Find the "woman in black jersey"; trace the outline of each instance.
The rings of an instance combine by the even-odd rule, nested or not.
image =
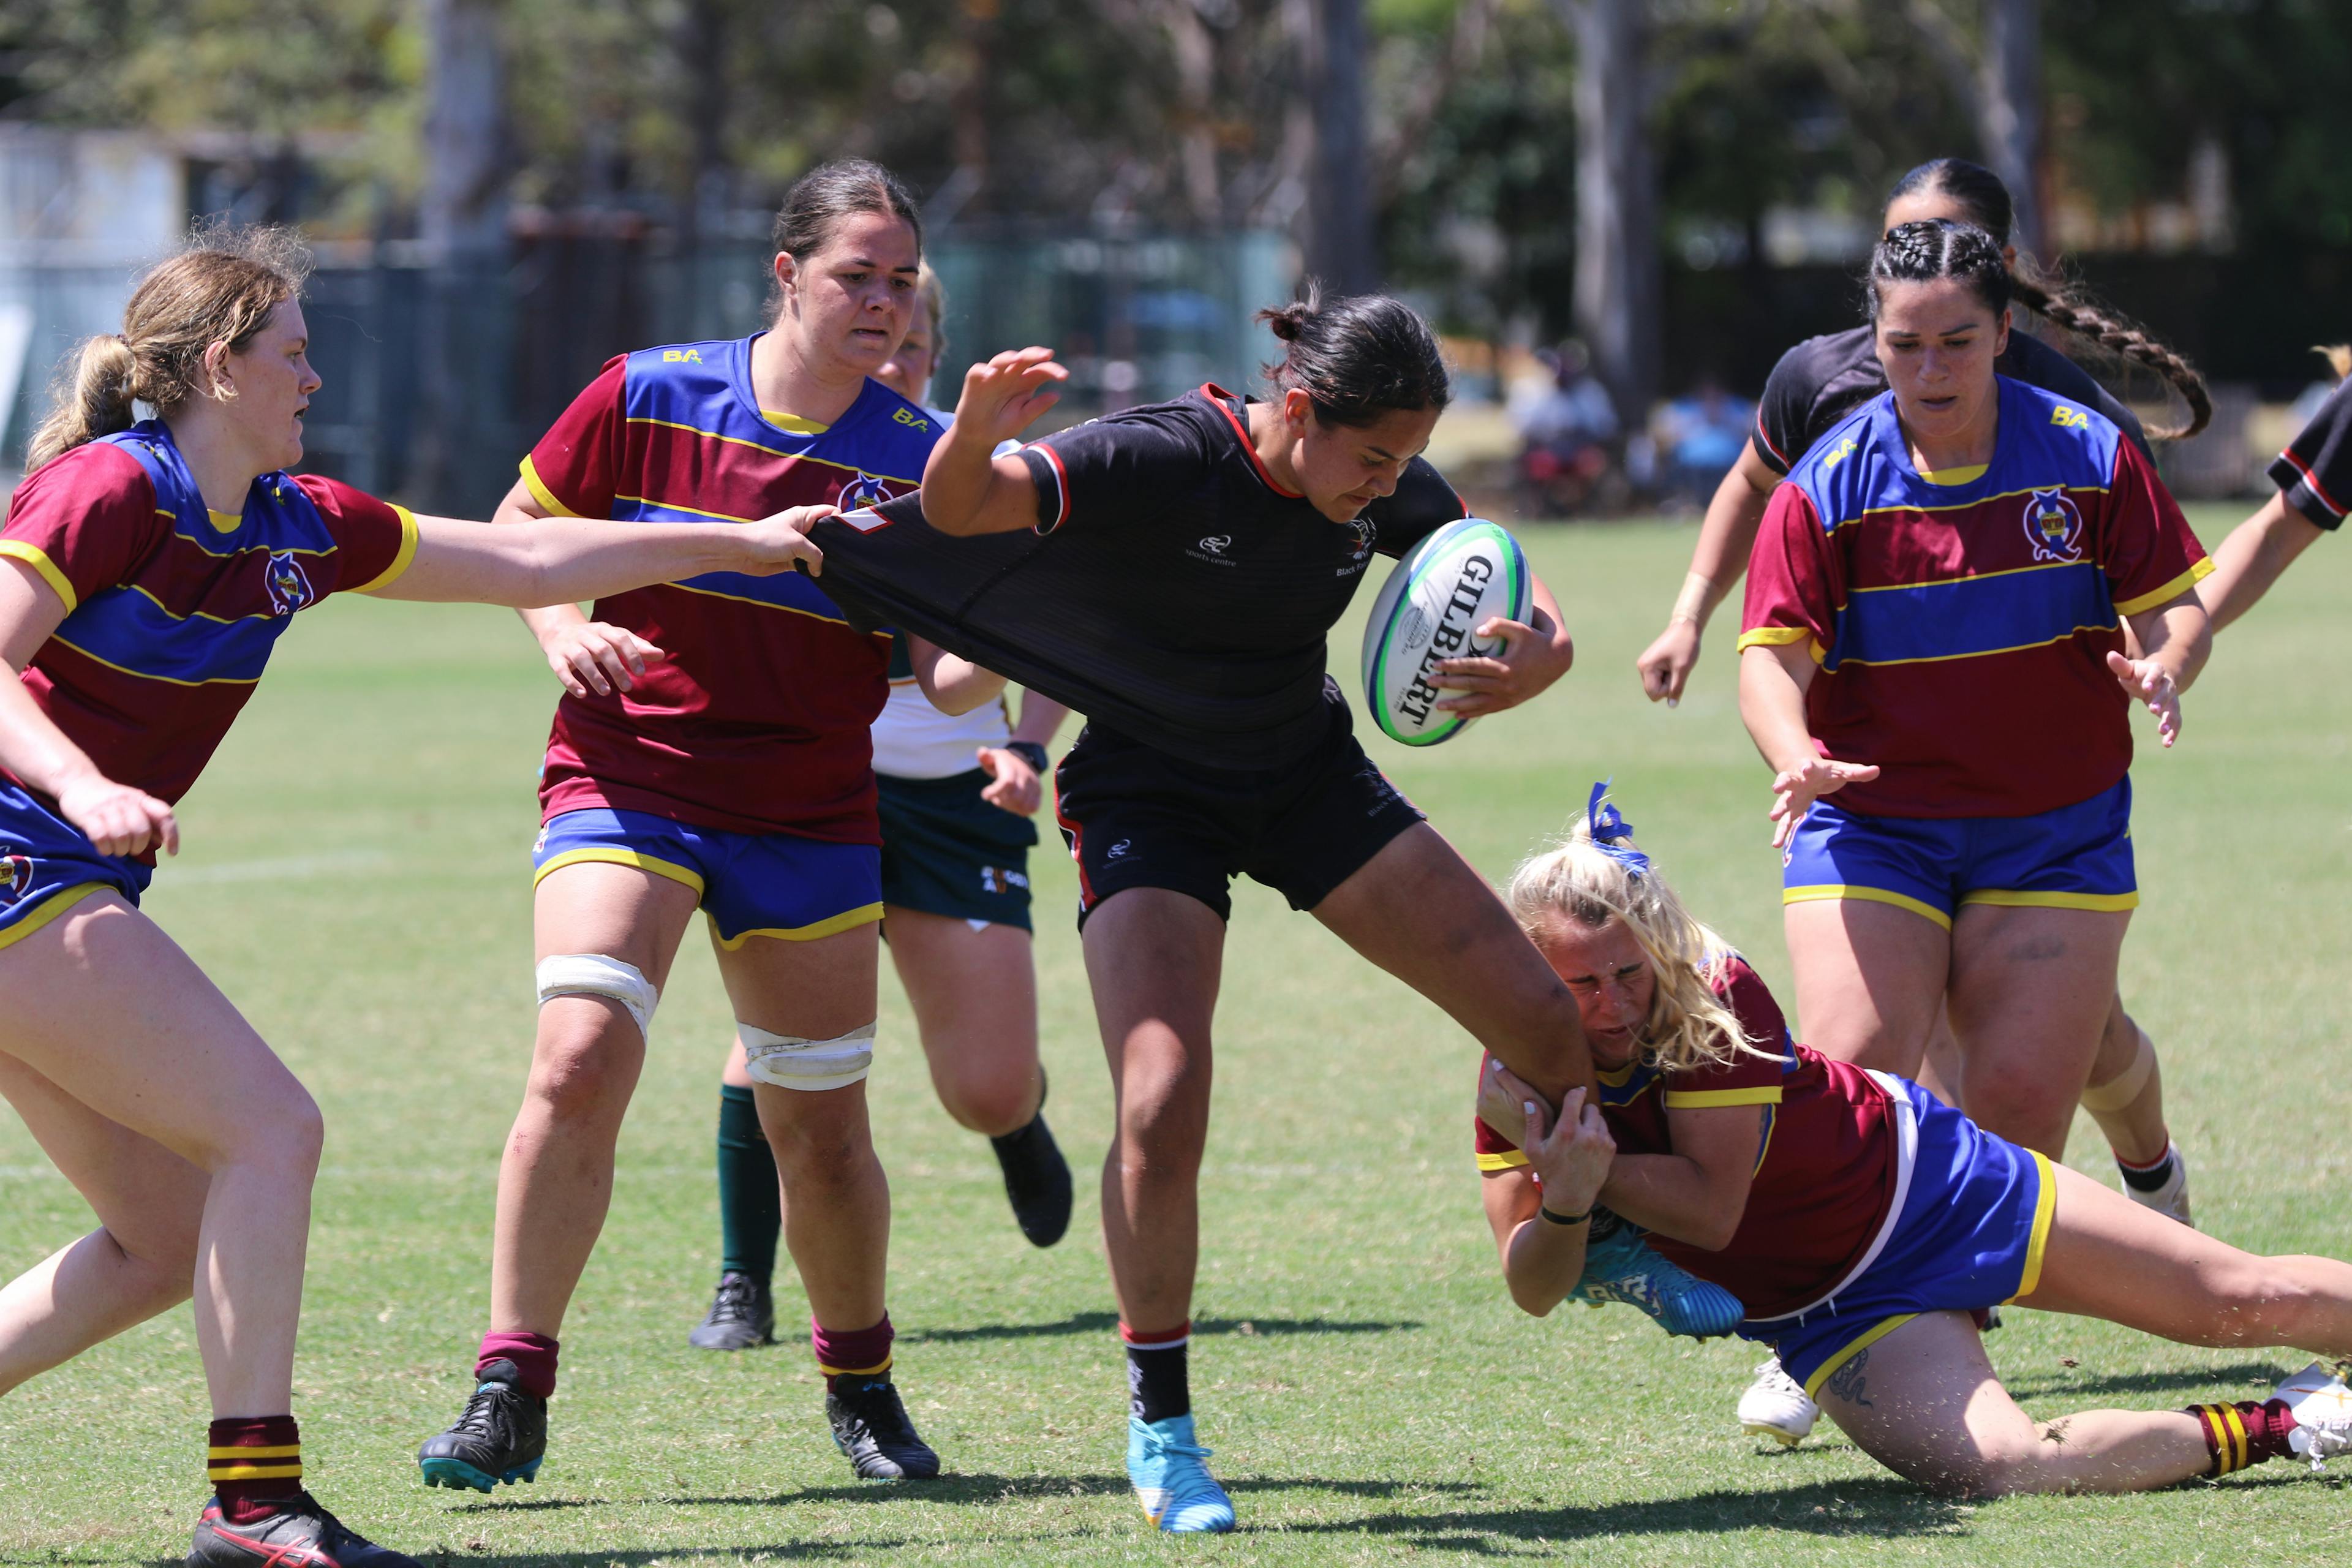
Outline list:
[[[2269,467],[2268,475],[2279,493],[2233,531],[2213,552],[2215,571],[2199,588],[2216,632],[2252,608],[2299,555],[2324,534],[2337,530],[2352,504],[2352,347],[2325,348],[2339,384],[2294,440]]]
[[[1103,1217],[1131,1375],[1129,1470],[1148,1514],[1164,1530],[1231,1529],[1232,1505],[1202,1465],[1190,1412],[1183,1353],[1197,1249],[1197,1175],[1208,1127],[1211,1032],[1233,876],[1264,882],[1444,1008],[1498,1057],[1531,1063],[1553,1096],[1590,1079],[1575,1005],[1490,889],[1365,757],[1327,667],[1326,637],[1378,552],[1398,554],[1465,509],[1420,453],[1449,396],[1446,372],[1427,323],[1393,300],[1310,300],[1261,315],[1287,346],[1268,402],[1209,386],[1167,404],[1125,410],[991,458],[1051,403],[1061,372],[1043,348],[1006,353],[969,372],[953,425],[928,464],[920,494],[879,507],[852,574],[880,612],[1089,715],[1088,725],[1057,771],[1058,816],[1080,871],[1086,956],[1118,1100],[1118,1133],[1104,1172]],[[1529,621],[1480,626],[1505,652],[1439,665],[1448,709],[1475,716],[1526,702],[1567,671],[1572,649],[1550,592],[1536,583]],[[1735,1310],[1620,1231],[1594,1250],[1613,1254],[1587,1286],[1639,1273],[1654,1315],[1680,1331],[1722,1331]],[[943,556],[971,587],[929,595],[954,609],[924,624],[908,584]],[[944,546],[917,519],[949,535],[996,535]]]

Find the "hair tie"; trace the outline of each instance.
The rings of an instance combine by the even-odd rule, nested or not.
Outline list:
[[[1624,867],[1631,877],[1640,879],[1650,869],[1650,858],[1632,844],[1633,828],[1614,805],[1605,801],[1614,776],[1593,785],[1588,802],[1588,823],[1591,843],[1601,851]]]

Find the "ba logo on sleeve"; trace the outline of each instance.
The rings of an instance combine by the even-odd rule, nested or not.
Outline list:
[[[18,854],[9,854],[0,858],[0,908],[15,904],[31,887],[34,875],[34,864],[27,857]]]
[[[2080,510],[2061,488],[2032,490],[2024,510],[2023,523],[2035,562],[2065,563],[2082,559],[2082,519]]]
[[[317,596],[300,563],[291,550],[270,552],[266,567],[266,585],[272,612],[278,616],[289,616],[316,601]]]
[[[2053,409],[2052,424],[2057,426],[2087,430],[2090,426],[2090,419],[2086,412],[2060,404]]]

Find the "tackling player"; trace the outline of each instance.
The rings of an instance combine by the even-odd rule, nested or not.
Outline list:
[[[1595,1202],[1650,1226],[1655,1246],[1742,1300],[1741,1336],[1765,1343],[1865,1453],[1932,1491],[1960,1496],[2147,1489],[2294,1455],[2315,1462],[2352,1449],[2346,1389],[2323,1364],[2289,1380],[2271,1398],[2162,1412],[2097,1410],[2035,1423],[2000,1389],[1972,1315],[2000,1301],[2100,1318],[2189,1344],[2242,1347],[2289,1344],[2332,1359],[2352,1353],[2352,1265],[2317,1257],[2256,1258],[2158,1215],[2041,1154],[1989,1133],[1915,1084],[1795,1044],[1763,982],[1719,938],[1690,917],[1598,790],[1568,841],[1520,867],[1507,892],[1512,909],[1579,1003],[1600,1081],[1597,1107],[1573,1090],[1557,1118],[1499,1062],[1482,1074],[1475,1139],[1486,1210],[1514,1301],[1540,1317],[1567,1297],[1579,1270]]]
[[[915,1432],[891,1379],[893,1331],[885,1300],[889,1196],[870,1138],[864,1087],[875,1045],[879,853],[868,731],[887,693],[888,637],[857,627],[809,580],[708,574],[603,599],[593,621],[568,605],[525,616],[569,690],[558,706],[541,780],[544,825],[533,850],[539,1019],[529,1087],[501,1162],[488,1330],[475,1360],[476,1387],[456,1422],[418,1453],[426,1484],[481,1489],[534,1475],[543,1458],[562,1319],[608,1209],[618,1131],[642,1066],[656,1001],[689,920],[704,911],[786,1198],[786,1239],[806,1290],[832,1435],[861,1477],[895,1479],[935,1477],[939,1460]],[[895,351],[910,314],[921,250],[914,202],[878,164],[851,161],[824,165],[794,183],[776,219],[772,325],[746,340],[647,349],[614,359],[533,448],[499,515],[509,521],[551,515],[665,521],[758,516],[787,502],[863,504],[911,487],[939,432],[923,412],[869,377]],[[966,689],[941,700],[983,701],[997,679],[956,662]]]
[[[1046,1089],[1038,1050],[1027,860],[1050,743],[1067,709],[1031,691],[1015,723],[999,695],[959,715],[944,713],[919,688],[914,661],[929,646],[902,634],[891,645],[890,697],[872,731],[882,842],[883,934],[912,1007],[939,1099],[958,1123],[989,1137],[1020,1229],[1034,1246],[1053,1246],[1066,1230],[1073,1199],[1071,1172],[1042,1113]],[[769,1342],[772,1328],[771,1278],[782,1218],[774,1164],[759,1125],[740,1045],[725,1068],[717,1144],[722,1238],[721,1276],[709,1314],[688,1337],[700,1349],[738,1350]],[[920,271],[915,311],[898,351],[874,378],[920,406],[944,345],[945,300],[938,276],[926,262]],[[924,407],[939,429],[952,416]]]
[[[2199,588],[2216,632],[2252,608],[2299,555],[2324,534],[2338,528],[2352,502],[2352,347],[2325,349],[2339,384],[2304,428],[2269,467],[2268,476],[2280,492],[2231,532],[2213,552],[2214,573]]]
[[[683,572],[767,573],[819,558],[798,531],[807,510],[754,522],[605,527],[557,520],[511,529],[415,515],[329,479],[285,472],[302,457],[302,415],[322,382],[310,366],[299,294],[309,258],[287,232],[215,229],[146,274],[127,302],[122,332],[89,341],[58,406],[37,433],[0,535],[0,648],[21,679],[0,680],[0,980],[10,1000],[0,1026],[0,1091],[96,1213],[100,1227],[0,1289],[0,1392],[190,1297],[212,1403],[207,1472],[215,1493],[195,1529],[190,1563],[401,1568],[411,1560],[352,1533],[307,1493],[290,1386],[312,1188],[323,1135],[318,1106],[226,998],[137,906],[161,850],[177,852],[174,805],[197,780],[295,616],[334,594],[528,605],[623,590]],[[136,400],[157,416],[134,423]]]
[[[1489,1048],[1556,1096],[1588,1078],[1573,1004],[1486,885],[1367,759],[1327,665],[1326,635],[1378,553],[1400,554],[1465,508],[1420,453],[1449,396],[1447,374],[1427,323],[1398,301],[1375,296],[1320,303],[1262,313],[1286,348],[1268,402],[1207,386],[1171,403],[1128,409],[992,457],[1051,403],[1060,371],[1042,348],[1005,353],[968,372],[954,424],[928,463],[921,495],[845,521],[834,537],[860,562],[855,593],[886,614],[1087,713],[1090,721],[1056,771],[1058,816],[1080,873],[1083,943],[1117,1098],[1117,1134],[1103,1173],[1103,1219],[1130,1373],[1129,1474],[1147,1513],[1164,1531],[1230,1530],[1233,1506],[1203,1466],[1189,1396],[1186,1349],[1198,1244],[1197,1178],[1207,1135],[1214,1008],[1234,876],[1258,879],[1444,1008]],[[1441,662],[1448,709],[1475,716],[1526,702],[1566,672],[1572,650],[1551,595],[1537,584],[1530,623],[1487,622],[1477,634],[1504,643],[1500,656]],[[1682,1331],[1718,1332],[1735,1309],[1618,1231],[1595,1255],[1588,1293],[1631,1276],[1661,1319]]]
[[[1745,574],[1768,500],[1782,477],[1838,421],[1888,384],[1868,325],[1805,341],[1787,352],[1770,373],[1751,440],[1708,504],[1688,574],[1666,626],[1636,662],[1651,700],[1676,703],[1697,660],[1705,625]],[[2194,436],[2210,419],[2210,405],[2202,379],[2175,351],[2059,288],[2054,293],[2016,265],[2011,197],[1997,174],[1967,160],[1941,157],[1910,170],[1895,184],[1885,209],[1884,226],[1942,219],[1973,225],[2003,240],[2003,258],[2011,273],[2011,299],[2076,335],[2154,371],[2179,395],[2190,413],[2185,427],[2155,433],[2167,440]],[[2107,1018],[2083,1100],[2113,1148],[2126,1189],[2138,1201],[2188,1222],[2187,1164],[2172,1143],[2163,1108],[2161,1077],[2153,1043],[2116,998]],[[2136,416],[2063,354],[2027,332],[2011,332],[1995,371],[2102,414],[2146,453],[2148,443]],[[1947,1056],[1949,1028],[1939,1021],[1930,1052],[1931,1066]]]

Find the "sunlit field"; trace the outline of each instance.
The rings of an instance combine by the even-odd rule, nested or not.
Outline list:
[[[315,1489],[378,1541],[448,1563],[592,1564],[783,1559],[1097,1563],[1203,1554],[1234,1562],[1452,1562],[1515,1557],[1622,1563],[2230,1563],[2352,1558],[2352,1501],[2342,1482],[2284,1463],[2151,1497],[1949,1504],[1885,1475],[1828,1428],[1795,1453],[1761,1453],[1731,1415],[1757,1351],[1668,1340],[1624,1307],[1525,1319],[1498,1288],[1467,1145],[1474,1048],[1450,1023],[1261,889],[1238,889],[1223,999],[1192,1380],[1203,1434],[1242,1515],[1235,1537],[1171,1542],[1150,1532],[1123,1479],[1124,1378],[1093,1215],[1109,1102],[1073,930],[1074,875],[1054,842],[1035,863],[1050,1117],[1080,1172],[1080,1214],[1060,1247],[1034,1252],[1013,1229],[985,1142],[955,1128],[932,1100],[905,1005],[886,977],[875,1120],[895,1199],[892,1304],[908,1403],[954,1479],[899,1489],[855,1482],[826,1436],[796,1285],[779,1279],[783,1344],[730,1357],[688,1348],[717,1268],[711,1136],[729,1014],[698,935],[663,1003],[605,1235],[566,1326],[550,1457],[537,1484],[483,1498],[422,1489],[412,1455],[461,1405],[485,1312],[495,1164],[522,1087],[533,1016],[527,879],[535,769],[556,687],[510,614],[341,601],[306,616],[183,817],[188,845],[148,901],[314,1089],[329,1116],[295,1402]],[[2145,900],[2125,954],[2125,993],[2158,1040],[2201,1223],[2258,1250],[2352,1253],[2352,1096],[2343,972],[2352,940],[2351,699],[2331,653],[2352,592],[2352,559],[2326,541],[2221,647],[2168,755],[2142,722],[2136,839]],[[1371,742],[1401,784],[1490,877],[1559,828],[1601,776],[1694,908],[1785,983],[1765,778],[1734,711],[1728,616],[1679,711],[1643,702],[1630,668],[1681,581],[1688,529],[1632,525],[1525,531],[1579,637],[1578,668],[1551,695],[1426,754]],[[0,1402],[0,1559],[78,1564],[177,1559],[203,1494],[204,1387],[184,1307]],[[1989,1344],[2030,1410],[2252,1397],[2305,1357],[2179,1348],[2104,1327],[2016,1311]],[[89,1213],[13,1119],[0,1116],[0,1266],[12,1274],[88,1226]],[[2083,1117],[2073,1162],[2112,1183],[2112,1167]],[[2214,508],[2195,518],[2210,546],[2241,512]],[[1334,647],[1353,689],[1355,626]]]

